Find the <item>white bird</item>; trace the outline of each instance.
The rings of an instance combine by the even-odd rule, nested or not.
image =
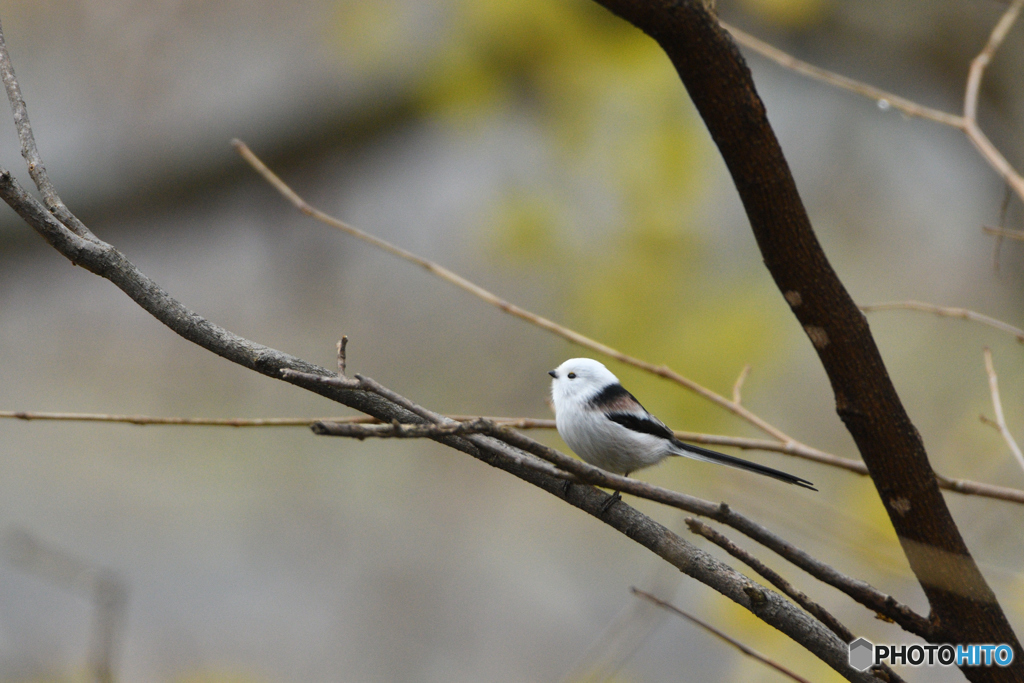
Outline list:
[[[732,466],[816,491],[812,483],[800,478],[753,462],[681,442],[662,421],[650,414],[602,363],[588,358],[573,358],[548,373],[552,378],[551,392],[556,415],[556,428],[567,445],[586,462],[611,472],[628,476],[633,471],[656,464],[669,456],[684,456],[699,460]]]

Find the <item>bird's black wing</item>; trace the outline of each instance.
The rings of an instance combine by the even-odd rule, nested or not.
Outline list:
[[[590,406],[604,413],[611,420],[633,431],[652,435],[669,440],[674,440],[674,434],[668,427],[657,418],[647,412],[635,397],[618,382],[605,387],[589,401]]]
[[[687,455],[696,459],[731,466],[774,478],[778,480],[812,490],[817,491],[811,482],[787,473],[733,456],[728,455],[679,441],[675,436],[672,430],[657,418],[646,411],[638,401],[620,384],[613,384],[606,387],[590,401],[592,406],[605,412],[609,419],[635,432],[648,434],[669,440],[680,455]]]
[[[633,412],[613,412],[606,415],[609,419],[633,431],[653,435],[671,441],[675,441],[674,433],[662,422],[648,413],[640,414]]]

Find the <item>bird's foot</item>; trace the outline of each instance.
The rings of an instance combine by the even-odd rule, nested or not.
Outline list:
[[[563,481],[561,488],[563,497],[563,498],[567,498],[573,482],[567,479]]]
[[[615,491],[613,494],[609,495],[607,499],[602,503],[600,510],[600,514],[603,515],[617,502],[621,500],[621,494],[619,491]]]

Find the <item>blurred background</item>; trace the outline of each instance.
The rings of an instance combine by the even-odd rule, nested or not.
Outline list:
[[[339,336],[349,335],[349,366],[433,409],[452,413],[549,417],[547,370],[584,351],[514,319],[411,266],[298,214],[237,157],[228,141],[240,137],[313,205],[448,267],[505,298],[727,395],[745,363],[753,366],[742,395],[747,406],[798,440],[844,457],[857,457],[813,350],[765,270],[728,174],[671,67],[654,43],[592,2],[575,0],[315,0],[290,3],[93,0],[1,2],[0,17],[46,167],[68,206],[185,305],[242,336],[330,367]],[[113,674],[123,681],[778,681],[780,677],[695,628],[637,602],[631,585],[667,598],[816,681],[839,678],[788,639],[595,520],[497,470],[429,442],[359,442],[315,437],[308,431],[6,421],[0,426],[0,681],[85,681],[97,640],[96,609],[82,579],[99,572],[127,590],[123,620],[114,627]],[[998,223],[1005,186],[960,133],[806,79],[746,53],[822,243],[857,303],[912,299],[971,308],[1019,325],[1024,250],[1007,241],[997,254],[980,227]],[[346,414],[338,405],[225,362],[173,335],[105,281],[70,265],[4,207],[0,211],[0,409],[223,417],[317,417]],[[816,64],[957,114],[968,66],[1006,6],[996,1],[719,0],[721,18]],[[992,412],[981,349],[991,346],[1011,431],[1024,437],[1020,346],[1012,336],[976,325],[911,311],[868,316],[893,378],[940,474],[1024,488],[1024,476],[997,432],[977,419]],[[832,565],[928,611],[868,479],[775,453],[746,455],[816,482],[818,495],[702,463],[674,461],[639,474],[641,479],[734,506]],[[946,494],[964,535],[1019,633],[1024,625],[1021,505]],[[981,125],[1017,168],[1024,166],[1024,26],[1017,25],[994,60],[982,88]],[[664,381],[608,363],[645,405],[677,429],[760,437],[752,427]],[[874,643],[913,640],[759,548],[751,549]],[[30,186],[10,120],[0,127],[0,162]],[[635,505],[693,541],[679,512],[640,502]],[[1020,229],[1023,211],[1014,199],[1005,222]],[[959,672],[927,671],[927,680],[960,680]]]

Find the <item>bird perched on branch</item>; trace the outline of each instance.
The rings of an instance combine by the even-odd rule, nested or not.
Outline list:
[[[633,471],[656,464],[669,456],[684,456],[698,460],[727,465],[753,472],[816,491],[811,483],[799,477],[755,463],[680,441],[664,423],[644,409],[634,396],[623,387],[615,375],[599,362],[588,358],[573,358],[548,373],[553,378],[551,390],[556,416],[556,429],[568,446],[586,462],[611,472],[628,476]]]

